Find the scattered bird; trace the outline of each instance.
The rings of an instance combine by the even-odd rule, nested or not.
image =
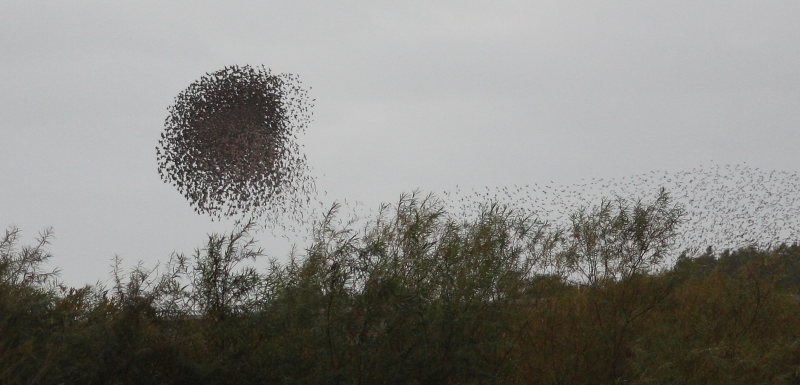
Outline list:
[[[800,175],[796,172],[758,169],[745,164],[729,165],[714,164],[681,171],[654,170],[646,173],[615,178],[593,178],[573,184],[528,184],[521,186],[500,186],[493,188],[488,199],[484,192],[455,190],[447,192],[448,210],[456,215],[469,216],[488,200],[505,204],[511,208],[528,212],[549,223],[567,225],[571,214],[580,208],[599,204],[602,200],[617,197],[636,199],[653,197],[663,186],[675,202],[685,208],[686,214],[680,227],[676,246],[678,250],[704,250],[708,245],[720,250],[750,246],[768,247],[783,243],[800,242]]]

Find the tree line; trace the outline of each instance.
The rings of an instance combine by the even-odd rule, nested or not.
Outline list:
[[[268,269],[256,270],[250,262],[266,256],[251,237],[256,227],[251,222],[224,234],[211,234],[192,255],[174,254],[158,269],[140,266],[126,271],[118,259],[107,283],[76,288],[60,284],[55,273],[44,269],[50,233],[44,231],[33,245],[20,246],[18,229],[10,227],[0,237],[0,384],[444,384],[743,384],[800,382],[800,244],[721,251],[674,250],[674,241],[685,212],[662,190],[651,200],[612,199],[574,212],[567,227],[538,221],[533,214],[490,201],[469,216],[450,213],[435,195],[407,194],[358,225],[343,220],[338,205],[311,224],[313,237],[302,253],[292,253],[285,262],[272,261]]]

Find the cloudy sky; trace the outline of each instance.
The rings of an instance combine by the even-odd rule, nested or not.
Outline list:
[[[416,188],[434,192],[459,186],[497,186],[549,180],[572,183],[582,178],[622,176],[654,170],[679,170],[708,162],[749,164],[768,169],[793,170],[800,168],[800,2],[794,0],[618,1],[349,1],[345,2],[59,1],[0,1],[0,226],[17,225],[29,236],[50,225],[57,233],[51,249],[67,283],[77,284],[104,278],[114,255],[151,264],[175,250],[188,252],[202,243],[206,232],[224,230],[229,226],[195,214],[176,191],[157,177],[154,149],[173,97],[201,75],[232,64],[260,65],[300,75],[316,99],[315,120],[302,140],[320,188],[336,199],[360,200],[369,205]]]

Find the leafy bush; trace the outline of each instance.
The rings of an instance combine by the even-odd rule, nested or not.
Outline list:
[[[683,212],[662,189],[651,201],[616,199],[576,211],[569,227],[559,228],[537,220],[532,214],[489,201],[467,217],[449,212],[435,195],[406,194],[394,205],[383,205],[377,215],[361,226],[342,220],[336,205],[313,225],[312,239],[302,256],[292,255],[286,263],[273,262],[262,272],[248,263],[265,255],[252,239],[253,223],[243,225],[226,234],[213,234],[192,255],[174,254],[160,270],[137,266],[126,274],[117,259],[109,286],[70,288],[57,284],[54,272],[41,270],[49,255],[45,250],[50,233],[45,231],[33,246],[18,248],[19,231],[11,227],[0,242],[0,378],[2,383],[173,384],[223,383],[416,384],[779,383],[796,383],[800,377],[800,331],[798,303],[800,247],[785,245],[769,250],[744,249],[716,254],[710,249],[696,257],[684,252],[672,267],[666,263],[679,253],[672,246]]]

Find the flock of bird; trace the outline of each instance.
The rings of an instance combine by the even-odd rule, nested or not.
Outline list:
[[[313,102],[297,77],[290,74],[274,75],[265,67],[232,66],[204,76],[178,95],[169,115],[157,150],[158,170],[163,180],[175,186],[197,211],[214,217],[257,216],[266,215],[267,227],[278,228],[296,237],[327,212],[328,205],[318,199],[315,183],[296,139],[311,120]],[[590,208],[605,199],[649,199],[663,187],[685,211],[676,242],[679,249],[703,250],[709,246],[721,250],[748,246],[765,247],[800,241],[800,173],[787,171],[765,170],[745,164],[727,165],[712,164],[683,171],[658,171],[618,178],[596,178],[572,184],[543,183],[465,190],[457,188],[437,194],[451,216],[474,216],[486,202],[496,202],[516,210],[521,210],[556,226],[568,226],[571,215],[581,208]],[[349,204],[345,200],[341,206],[349,224],[374,217],[375,212],[364,212],[364,205],[357,202]]]
[[[268,219],[273,218],[298,215],[298,207],[310,200],[315,190],[315,185],[297,139],[312,119],[313,102],[297,76],[290,74],[274,74],[266,67],[230,66],[201,77],[177,96],[165,122],[165,128],[156,149],[159,173],[163,181],[173,185],[199,214],[207,214],[215,218],[266,214]]]

